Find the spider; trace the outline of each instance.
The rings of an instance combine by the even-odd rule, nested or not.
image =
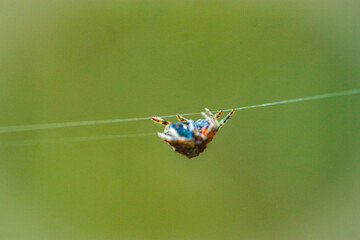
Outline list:
[[[223,119],[219,122],[217,119],[219,118],[223,111],[222,110],[214,116],[212,112],[209,109],[205,108],[206,113],[202,112],[201,113],[206,119],[200,119],[196,121],[186,119],[177,113],[177,118],[181,121],[177,123],[172,123],[164,120],[158,117],[151,117],[155,122],[166,126],[163,133],[158,133],[158,136],[167,142],[173,149],[173,150],[182,154],[189,158],[192,158],[197,156],[204,151],[208,143],[212,141],[213,138],[218,131],[226,122],[231,116],[235,112],[233,110]]]

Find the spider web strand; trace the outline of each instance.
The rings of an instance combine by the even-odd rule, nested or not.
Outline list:
[[[70,122],[58,123],[38,124],[28,125],[8,126],[4,126],[0,127],[0,133],[20,132],[25,131],[40,130],[49,129],[64,128],[80,126],[84,126],[106,124],[117,123],[137,121],[146,120],[150,120],[152,117],[142,117],[138,118],[130,118],[118,119],[102,120],[86,121]],[[313,100],[323,99],[351,95],[360,94],[360,88],[348,90],[318,95],[286,100],[255,105],[234,108],[235,111],[242,110],[263,107],[265,107],[283,104],[301,102]],[[201,112],[197,112],[195,113],[186,113],[180,115],[186,116],[197,115]],[[172,117],[176,117],[176,115],[165,115],[158,117],[165,118]],[[233,109],[227,109],[223,112],[231,111]]]
[[[124,138],[139,137],[150,136],[154,136],[157,134],[155,133],[141,133],[139,134],[132,134],[112,135],[94,136],[74,137],[54,138],[35,140],[19,140],[3,142],[0,142],[0,147],[11,147],[30,146],[48,144],[54,144],[84,142],[91,141],[104,140],[115,139]]]

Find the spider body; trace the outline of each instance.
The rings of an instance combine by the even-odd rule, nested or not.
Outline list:
[[[223,119],[219,123],[218,119],[222,113],[221,110],[215,117],[206,107],[204,112],[200,113],[206,118],[195,121],[186,119],[180,115],[176,115],[181,122],[176,123],[172,123],[164,120],[158,117],[152,117],[153,120],[158,123],[166,126],[163,133],[158,133],[159,137],[166,141],[173,149],[173,150],[182,154],[189,158],[195,157],[197,156],[206,149],[208,143],[211,142],[217,131],[221,128],[234,112],[233,110]]]

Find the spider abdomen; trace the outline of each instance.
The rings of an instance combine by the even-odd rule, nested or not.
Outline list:
[[[201,144],[189,145],[177,142],[173,142],[173,143],[168,142],[170,146],[172,146],[174,151],[179,152],[179,153],[184,155],[189,158],[195,157],[197,156],[206,149],[207,145],[205,144]]]

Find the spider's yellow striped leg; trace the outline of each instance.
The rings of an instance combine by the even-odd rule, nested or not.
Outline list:
[[[223,126],[226,122],[231,116],[234,112],[235,110],[234,109],[222,120],[221,120],[218,126],[218,129]]]
[[[183,122],[188,121],[188,120],[179,114],[177,114],[177,118],[181,121]]]
[[[158,117],[152,117],[152,121],[153,120],[157,123],[167,126],[167,125],[171,125],[173,123],[164,120]]]
[[[216,115],[215,118],[218,119],[220,117],[223,112],[221,109]]]

